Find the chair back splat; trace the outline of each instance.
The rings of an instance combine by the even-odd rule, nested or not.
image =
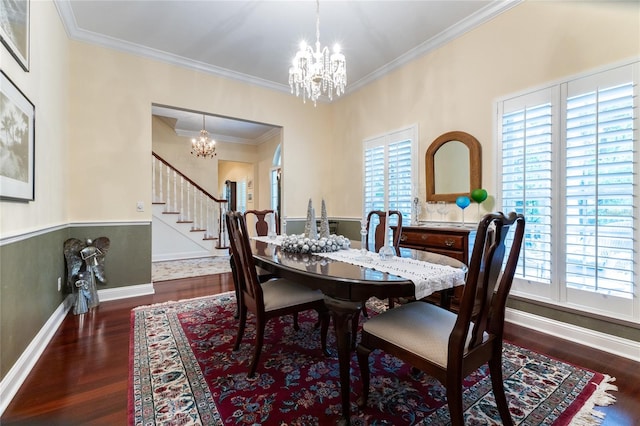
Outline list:
[[[523,215],[512,212],[507,215],[500,213],[491,213],[484,216],[478,226],[475,241],[458,314],[432,304],[421,301],[412,302],[384,312],[368,320],[363,326],[360,343],[357,349],[363,384],[363,393],[358,402],[360,406],[366,405],[369,393],[370,377],[368,358],[371,350],[380,349],[397,357],[437,379],[446,387],[448,404],[453,426],[460,426],[464,424],[462,397],[463,379],[488,361],[495,400],[504,425],[513,425],[505,394],[502,376],[502,343],[506,300],[510,291],[519,256],[524,234],[525,220]],[[511,242],[507,252],[507,241]]]
[[[247,210],[244,214],[245,223],[249,223],[249,220],[253,218],[255,219],[255,227],[257,236],[267,236],[269,229],[269,224],[266,219],[269,214],[274,214],[275,229],[275,233],[279,235],[280,233],[280,224],[276,210]]]
[[[371,233],[374,233],[374,250],[377,254],[384,245],[387,220],[391,221],[395,215],[397,221],[396,226],[396,230],[393,234],[393,237],[390,245],[394,248],[397,256],[400,256],[400,249],[399,244],[402,231],[402,212],[395,210],[390,210],[389,212],[377,210],[373,210],[368,213],[367,218],[367,224],[366,249],[370,251],[369,242]],[[380,222],[375,227],[371,220],[376,216]]]
[[[458,350],[471,352],[477,347],[483,344],[485,334],[502,340],[506,302],[511,287],[517,264],[524,233],[524,216],[513,213],[503,217],[502,213],[487,214],[479,223],[471,259],[458,316],[450,342],[451,346],[461,348]],[[505,242],[510,229],[515,224],[510,252],[506,262],[504,262],[506,247]],[[471,337],[465,349],[466,337],[471,329]],[[457,356],[450,352],[450,357]]]

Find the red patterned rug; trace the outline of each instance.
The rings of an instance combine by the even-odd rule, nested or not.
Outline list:
[[[340,399],[337,357],[326,357],[321,354],[315,311],[300,315],[300,331],[293,330],[291,316],[268,321],[265,340],[256,378],[248,380],[246,373],[252,354],[255,329],[250,315],[242,346],[237,352],[232,352],[238,322],[232,317],[237,305],[232,292],[210,297],[136,308],[132,312],[129,407],[130,424],[141,425],[318,425],[335,424],[340,414]],[[615,399],[606,392],[616,389],[611,377],[577,367],[511,344],[504,345],[504,379],[512,417],[517,425],[578,425],[598,424],[603,416],[593,405],[610,405]],[[372,355],[370,407],[359,411],[355,403],[361,391],[356,353],[352,356],[352,425],[449,425],[445,389],[438,381],[425,375],[417,379],[411,376],[409,366],[393,357],[376,351]],[[466,425],[501,424],[495,405],[487,366],[466,377],[464,396]],[[382,303],[372,301],[368,307],[371,315],[385,308]],[[331,328],[328,343],[330,348],[336,348]]]

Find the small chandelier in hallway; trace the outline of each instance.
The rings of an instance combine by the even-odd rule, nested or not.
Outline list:
[[[338,97],[344,92],[347,81],[345,56],[340,52],[339,44],[335,44],[332,55],[327,47],[321,48],[320,39],[319,0],[317,0],[316,19],[316,35],[315,52],[304,41],[300,43],[300,47],[293,60],[292,65],[289,70],[289,82],[292,94],[295,90],[296,97],[302,95],[303,103],[308,98],[316,104],[317,99],[325,94],[332,100],[334,88]]]
[[[203,125],[199,137],[192,139],[192,143],[191,154],[197,157],[208,158],[212,158],[217,155],[215,146],[216,142],[211,138],[205,127],[205,116],[203,113]]]

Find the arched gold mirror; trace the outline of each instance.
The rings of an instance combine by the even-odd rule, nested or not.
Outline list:
[[[468,133],[460,131],[452,131],[444,134],[435,139],[427,150],[425,159],[426,165],[426,201],[436,201],[455,202],[458,196],[468,196],[472,190],[481,188],[481,146],[477,139]]]

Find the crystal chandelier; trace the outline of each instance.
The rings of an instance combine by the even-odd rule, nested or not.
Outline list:
[[[217,155],[215,151],[215,140],[209,137],[209,133],[205,128],[205,115],[203,115],[203,125],[199,137],[191,139],[192,144],[191,153],[197,157],[212,158]]]
[[[316,19],[316,37],[315,52],[303,40],[289,70],[289,81],[292,95],[295,91],[297,97],[302,93],[303,103],[307,98],[313,101],[315,106],[317,100],[321,95],[326,94],[332,100],[334,88],[338,97],[344,92],[347,81],[345,56],[340,52],[340,46],[335,44],[332,55],[327,47],[321,48],[320,39],[319,0],[317,0]]]

